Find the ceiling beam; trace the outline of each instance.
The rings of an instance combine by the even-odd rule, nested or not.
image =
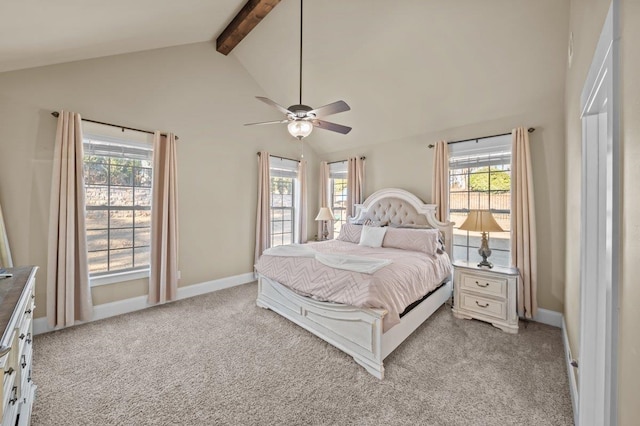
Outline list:
[[[241,10],[233,19],[229,25],[225,28],[216,41],[217,51],[227,56],[260,22],[281,0],[248,0]]]

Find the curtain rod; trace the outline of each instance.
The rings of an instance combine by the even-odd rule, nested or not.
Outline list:
[[[349,160],[339,160],[337,161],[329,162],[326,164],[331,164],[347,162]],[[360,157],[360,160],[365,160],[366,158],[367,157],[364,156]]]
[[[99,121],[92,120],[90,119],[82,118],[82,121],[85,121],[98,124],[119,128],[124,132],[125,129],[150,134],[154,134],[154,132],[146,130],[128,127]],[[55,117],[59,117],[59,111],[55,111],[50,114]],[[178,135],[174,138],[179,141],[179,139]],[[166,136],[165,132],[160,135]]]
[[[500,136],[511,135],[512,133],[510,132],[506,133],[488,136],[481,137],[477,138],[473,138],[462,140],[447,142],[447,145],[452,144],[477,140],[479,140],[496,137]],[[528,128],[528,133],[531,133],[535,131],[535,128],[531,127],[532,128]],[[428,144],[428,148],[432,148],[436,145],[432,144]]]
[[[287,160],[296,162],[300,162],[300,160],[292,159],[285,157],[283,157],[275,155],[269,154],[269,156],[277,158],[283,160]],[[261,156],[261,152],[257,152],[257,155],[260,156]]]

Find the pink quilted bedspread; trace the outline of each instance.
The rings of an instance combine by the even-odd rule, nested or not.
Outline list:
[[[342,253],[358,256],[368,256],[383,259],[390,259],[392,263],[372,274],[367,274],[332,268],[327,266],[312,258],[306,257],[287,257],[263,255],[255,265],[257,272],[290,288],[302,295],[322,301],[328,301],[360,307],[383,308],[389,311],[384,321],[384,331],[399,323],[400,319],[399,315],[412,303],[437,288],[440,283],[451,274],[452,265],[447,254],[431,256],[418,252],[392,248],[371,248],[352,243],[335,240],[312,244],[314,250],[325,253]]]

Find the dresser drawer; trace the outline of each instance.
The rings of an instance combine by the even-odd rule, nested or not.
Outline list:
[[[3,414],[2,426],[14,426],[16,423],[19,405],[16,400],[15,402],[12,402],[5,406],[5,410]],[[13,399],[10,401],[14,401]]]
[[[468,290],[484,294],[503,298],[507,297],[507,278],[487,278],[475,275],[465,274],[460,274],[461,280],[461,290]]]
[[[500,319],[505,320],[507,319],[507,306],[506,301],[499,301],[478,296],[463,292],[461,294],[460,309],[467,310]]]

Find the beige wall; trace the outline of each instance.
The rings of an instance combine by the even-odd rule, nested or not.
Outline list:
[[[619,425],[624,426],[638,424],[640,417],[640,405],[638,401],[640,393],[640,332],[638,332],[638,306],[640,306],[640,287],[636,268],[640,257],[640,204],[638,186],[640,179],[640,97],[640,50],[638,46],[640,39],[640,2],[636,0],[621,0],[621,34],[621,84],[620,88],[622,103],[621,131],[623,144],[622,151],[623,188],[622,215],[622,279],[620,285],[619,374]]]
[[[352,150],[335,153],[326,156],[327,161],[334,161],[355,155],[366,155],[366,168],[365,197],[380,188],[397,187],[411,191],[427,202],[431,202],[432,167],[433,151],[427,148],[429,144],[442,139],[451,141],[508,132],[515,126],[535,127],[536,131],[530,135],[535,190],[538,248],[538,293],[539,307],[559,312],[563,312],[564,290],[564,201],[565,197],[564,176],[564,152],[563,145],[564,127],[562,94],[558,93],[552,98],[545,99],[536,105],[530,105],[523,113],[488,122],[444,131]]]
[[[296,158],[300,153],[299,144],[287,135],[284,126],[243,127],[243,123],[269,119],[271,111],[252,97],[265,94],[236,60],[217,53],[212,43],[199,43],[177,47],[109,57],[0,74],[0,195],[15,265],[34,264],[41,266],[36,293],[39,301],[36,316],[44,316],[47,233],[51,169],[56,120],[50,115],[51,111],[63,109],[80,112],[84,117],[139,128],[173,131],[179,136],[178,146],[180,203],[179,208],[180,230],[179,265],[182,275],[181,286],[252,272],[257,181],[256,151],[266,149],[273,154]],[[147,294],[145,279],[93,288],[94,303],[99,304]],[[308,147],[304,155],[312,165],[317,162],[314,152]],[[316,229],[313,221],[308,228]]]

